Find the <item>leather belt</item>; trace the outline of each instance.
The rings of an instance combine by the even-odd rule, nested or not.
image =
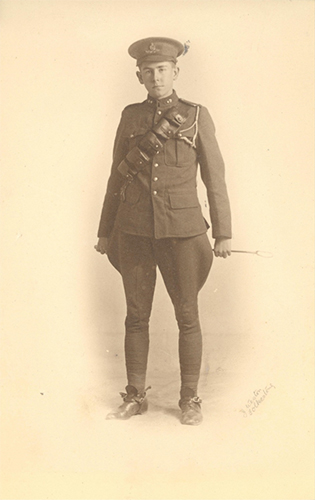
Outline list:
[[[180,126],[185,122],[187,118],[181,115],[175,107],[169,109],[157,124],[143,136],[138,145],[131,149],[125,158],[118,166],[118,170],[126,179],[120,191],[122,201],[125,201],[125,192],[127,187],[133,180],[136,175],[150,165],[153,156],[162,151],[165,143],[168,139],[173,138]]]

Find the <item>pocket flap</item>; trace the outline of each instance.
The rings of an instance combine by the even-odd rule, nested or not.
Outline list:
[[[195,134],[194,130],[193,129],[189,129],[191,130],[183,131],[179,130],[175,135],[175,138],[180,140],[184,140],[187,139],[190,141],[192,141]]]
[[[192,208],[199,207],[199,201],[197,195],[194,193],[182,193],[178,194],[171,194],[170,197],[170,202],[171,208],[175,209],[188,208]]]

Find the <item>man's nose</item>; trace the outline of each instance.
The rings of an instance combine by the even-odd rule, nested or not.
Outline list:
[[[158,70],[155,70],[153,74],[153,79],[154,81],[158,81],[159,79],[159,77],[160,75]]]

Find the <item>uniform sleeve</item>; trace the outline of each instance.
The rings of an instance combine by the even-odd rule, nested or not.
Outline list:
[[[118,208],[120,201],[120,189],[122,184],[123,178],[117,170],[117,167],[127,154],[126,136],[124,133],[125,123],[124,110],[116,133],[113,152],[113,161],[109,178],[101,215],[98,232],[98,237],[108,237],[113,229]]]
[[[213,238],[225,237],[232,238],[231,223],[231,215],[230,206],[225,179],[225,168],[224,163],[215,135],[215,127],[208,111],[205,107],[201,107],[199,116],[198,125],[197,147],[198,159],[200,165],[201,177],[206,187],[210,211],[210,216],[212,227],[212,234]]]

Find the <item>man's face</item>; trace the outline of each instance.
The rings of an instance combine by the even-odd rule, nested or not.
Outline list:
[[[144,84],[150,96],[156,99],[160,99],[171,95],[173,90],[173,82],[178,77],[179,70],[173,62],[166,61],[164,62],[143,62],[137,74],[138,78],[141,84]]]

